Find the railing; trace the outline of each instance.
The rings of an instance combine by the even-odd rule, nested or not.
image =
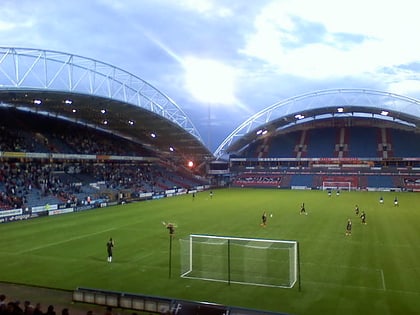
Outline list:
[[[287,314],[259,310],[242,308],[204,302],[196,302],[163,297],[151,296],[136,294],[88,288],[77,288],[73,293],[73,302],[78,302],[104,306],[129,310],[159,314],[184,315],[218,314],[223,315],[261,315],[265,314],[270,315],[285,315]]]

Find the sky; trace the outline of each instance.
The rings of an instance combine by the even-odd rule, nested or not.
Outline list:
[[[420,99],[420,19],[418,15],[418,0],[213,0],[18,0],[1,0],[0,13],[0,46],[53,50],[95,59],[115,66],[143,79],[168,96],[186,113],[199,132],[205,145],[214,152],[221,142],[249,117],[274,104],[291,97],[319,90],[341,88],[365,88],[391,92]]]

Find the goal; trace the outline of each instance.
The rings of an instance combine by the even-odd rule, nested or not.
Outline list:
[[[350,191],[355,189],[356,188],[352,186],[352,182],[342,181],[323,181],[322,184],[322,189],[325,190],[345,190]]]
[[[248,238],[193,234],[187,239],[180,239],[181,257],[181,277],[188,278],[222,282],[286,288],[292,288],[298,280],[300,289],[299,272],[299,257],[298,242],[294,241]]]

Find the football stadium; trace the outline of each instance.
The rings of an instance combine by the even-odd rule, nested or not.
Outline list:
[[[70,314],[77,314],[80,307],[111,307],[122,314],[344,314],[418,314],[420,307],[420,232],[420,100],[384,91],[349,88],[315,91],[281,100],[247,119],[239,126],[232,126],[232,132],[213,152],[206,146],[190,118],[169,96],[130,72],[90,58],[49,50],[3,47],[0,51],[0,231],[3,245],[0,251],[1,282],[35,290],[59,290],[69,294]],[[50,304],[58,303],[51,297]]]

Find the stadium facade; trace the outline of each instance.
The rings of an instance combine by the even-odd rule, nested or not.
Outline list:
[[[211,152],[205,147],[198,131],[191,120],[173,100],[144,80],[124,70],[97,60],[55,51],[23,48],[0,47],[0,105],[4,108],[14,108],[21,111],[29,111],[38,114],[70,121],[108,132],[141,144],[164,156],[170,155],[187,160],[191,159],[199,163],[211,156]]]
[[[0,223],[87,210],[127,202],[161,198],[190,193],[218,186],[342,190],[347,189],[420,191],[420,100],[391,93],[366,89],[338,89],[313,92],[281,101],[252,116],[238,127],[224,140],[213,154],[203,143],[199,133],[183,110],[166,95],[142,79],[123,70],[96,60],[54,51],[18,48],[0,48]],[[236,309],[221,305],[200,304],[193,302],[79,288],[74,293],[74,300],[84,302],[106,297],[115,306],[131,309],[136,305],[153,305],[154,309],[138,307],[139,311],[159,312],[163,305],[166,311],[183,306],[185,314],[196,314],[199,309],[214,313],[261,314],[258,310]],[[206,173],[194,173],[185,166],[187,161],[193,161],[200,166],[206,166]]]
[[[13,172],[12,182],[3,182],[4,197],[11,208],[24,205],[42,206],[51,201],[43,199],[33,204],[35,198],[26,198],[29,180],[15,175],[27,170],[29,162],[36,173],[48,171],[48,176],[32,178],[31,189],[39,189],[39,195],[62,195],[51,202],[57,204],[65,199],[84,200],[94,194],[96,200],[134,200],[192,192],[211,186],[223,186],[320,189],[379,189],[420,190],[420,100],[387,92],[365,89],[340,89],[317,91],[280,101],[252,116],[235,129],[212,154],[204,144],[192,121],[172,99],[142,79],[126,71],[97,60],[55,51],[23,48],[2,47],[0,51],[0,105],[3,139],[12,139],[13,145],[5,143],[0,151],[0,159],[9,166],[2,172]],[[197,166],[190,170],[186,165],[189,160]],[[108,168],[119,175],[104,172]],[[17,203],[15,194],[21,192]],[[64,188],[62,182],[70,183]]]
[[[334,89],[318,91],[294,97],[277,103],[252,116],[238,127],[224,140],[214,154],[218,159],[229,156],[229,173],[234,176],[230,183],[235,186],[275,187],[280,188],[301,188],[384,189],[402,189],[419,190],[420,150],[420,101],[415,99],[387,92],[365,89]]]

